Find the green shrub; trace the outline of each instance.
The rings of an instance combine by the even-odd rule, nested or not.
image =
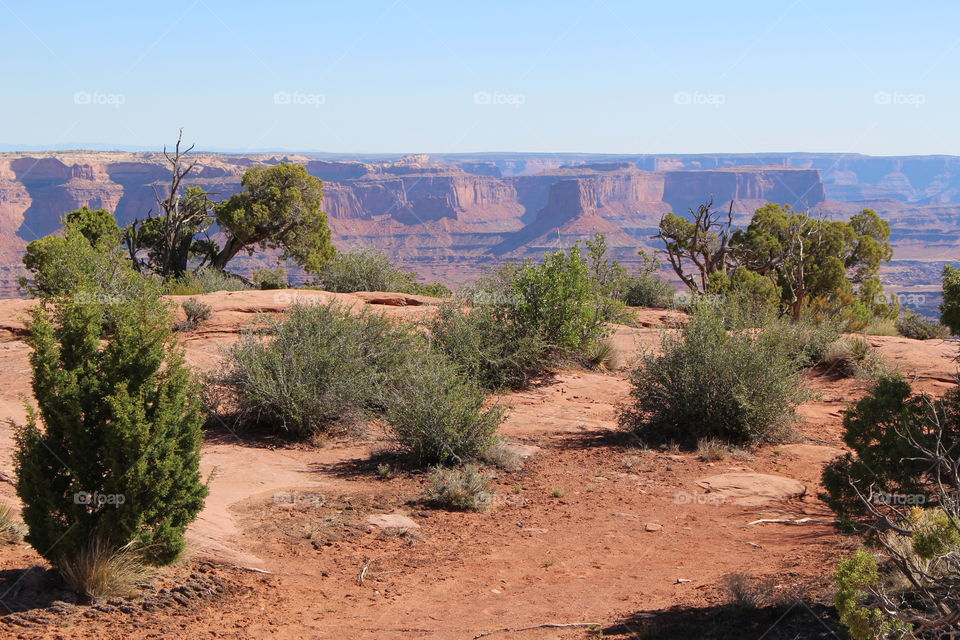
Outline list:
[[[662,338],[662,355],[646,354],[632,376],[631,404],[621,409],[620,424],[634,431],[647,441],[676,442],[693,448],[701,438],[717,438],[733,444],[783,440],[794,414],[795,405],[804,397],[798,373],[799,361],[781,332],[756,329],[727,331],[728,316],[723,310],[711,304],[695,304],[691,319],[674,334],[665,333]]]
[[[287,278],[286,273],[283,267],[277,267],[275,268],[266,268],[254,269],[251,276],[251,280],[256,288],[263,290],[269,290],[284,289],[290,286]]]
[[[525,386],[531,378],[542,371],[548,362],[547,345],[538,333],[512,320],[507,307],[488,305],[465,309],[458,303],[449,303],[440,306],[429,325],[433,346],[460,365],[467,374],[488,389],[496,391],[505,388],[519,388]]]
[[[401,444],[419,464],[452,464],[478,457],[495,442],[494,434],[505,416],[502,406],[485,407],[485,395],[482,387],[462,373],[458,366],[441,354],[426,352],[409,360],[393,373],[394,379],[388,383],[386,402],[386,419]]]
[[[594,282],[591,278],[588,261],[582,257],[579,245],[575,245],[566,252],[557,250],[546,254],[541,265],[527,261],[514,271],[512,284],[514,305],[510,310],[510,316],[526,332],[537,332],[546,344],[565,354],[575,354],[592,342],[606,336],[605,318],[598,303]]]
[[[184,324],[181,328],[184,330],[192,330],[208,320],[212,312],[211,306],[195,298],[191,298],[180,304],[184,312],[186,319]]]
[[[244,336],[229,350],[225,369],[212,380],[235,400],[240,424],[258,425],[304,437],[338,426],[344,427],[381,409],[384,384],[417,349],[426,349],[424,342],[411,328],[394,323],[380,314],[366,312],[356,316],[344,307],[333,303],[324,305],[296,305],[285,318],[268,320],[267,337],[251,333]]]
[[[424,497],[426,502],[436,507],[453,511],[483,511],[489,506],[491,497],[489,479],[482,475],[475,465],[469,464],[459,468],[438,468],[430,475],[429,486],[425,492]]]
[[[83,207],[64,216],[62,220],[64,226],[62,235],[51,235],[28,243],[23,259],[24,265],[32,278],[19,278],[20,287],[32,296],[45,298],[73,295],[97,295],[107,301],[115,297],[123,297],[137,275],[120,245],[120,230],[113,215],[104,209],[93,210]]]
[[[167,295],[198,295],[220,291],[233,291],[248,290],[253,288],[238,276],[216,269],[207,268],[197,271],[191,271],[182,277],[168,280],[163,284],[163,293]]]
[[[950,329],[937,321],[911,313],[901,316],[896,322],[896,329],[902,336],[918,340],[941,339],[947,338],[950,334]]]
[[[834,601],[841,623],[846,627],[853,640],[875,640],[885,638],[902,638],[909,637],[910,627],[887,615],[878,607],[865,605],[870,589],[879,586],[880,578],[876,557],[864,551],[859,551],[841,560],[834,577],[837,586],[837,590]]]
[[[949,452],[960,439],[960,390],[953,388],[939,401],[924,394],[913,395],[909,383],[899,375],[881,375],[872,390],[844,414],[844,441],[853,452],[839,457],[824,468],[822,479],[825,492],[821,497],[847,525],[871,514],[858,494],[884,493],[902,495],[926,495],[927,475],[931,468],[918,446],[931,448],[938,439]]]
[[[766,329],[768,333],[777,335],[779,340],[786,344],[790,350],[792,356],[803,366],[815,366],[822,363],[827,356],[829,350],[843,334],[842,326],[837,322],[826,319],[818,323],[805,318],[795,322],[783,318],[769,322]]]
[[[171,562],[184,547],[184,530],[202,508],[207,491],[198,471],[204,414],[200,402],[200,388],[183,359],[182,349],[175,343],[169,307],[153,292],[107,305],[82,303],[63,297],[52,306],[35,306],[29,326],[33,375],[32,388],[38,408],[29,407],[27,423],[17,431],[17,492],[24,505],[22,516],[29,530],[25,540],[56,567],[76,560],[96,537],[100,545],[115,551],[132,543],[148,551],[150,562]]]
[[[960,334],[960,268],[947,264],[944,268],[942,279],[942,291],[943,301],[940,307],[941,318],[940,322],[949,328],[951,334],[956,335]]]
[[[628,276],[623,297],[624,304],[633,307],[670,308],[674,302],[675,290],[669,283],[654,274],[642,273],[636,275]]]
[[[397,269],[385,253],[371,248],[362,248],[339,253],[321,268],[311,286],[327,291],[345,293],[361,291],[380,291],[406,293],[444,297],[451,295],[450,289],[441,284],[424,285],[416,282],[415,274]]]

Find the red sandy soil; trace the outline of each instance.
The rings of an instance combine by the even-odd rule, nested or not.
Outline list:
[[[212,477],[206,509],[190,528],[188,558],[162,572],[159,582],[137,599],[90,606],[54,602],[71,598],[56,588],[41,559],[24,543],[0,548],[0,615],[0,638],[145,638],[473,638],[490,630],[494,639],[588,638],[597,632],[581,626],[502,631],[545,624],[597,622],[609,637],[635,637],[648,619],[671,607],[694,611],[726,602],[722,576],[738,571],[768,582],[767,590],[783,598],[830,601],[829,577],[838,557],[854,545],[827,524],[748,524],[760,518],[833,518],[816,495],[822,465],[841,452],[841,411],[866,390],[863,381],[811,372],[804,381],[817,395],[800,409],[799,443],[759,448],[750,458],[703,462],[695,453],[642,450],[616,427],[616,407],[629,395],[628,368],[643,349],[653,348],[664,326],[679,318],[673,311],[638,310],[640,328],[616,327],[620,366],[613,372],[562,371],[528,389],[498,398],[512,409],[500,432],[512,442],[536,448],[520,472],[490,469],[497,495],[484,513],[454,513],[428,509],[418,503],[427,475],[401,468],[383,479],[377,465],[393,463],[383,431],[373,423],[357,438],[314,446],[295,445],[217,429],[204,445],[203,470]],[[184,336],[189,361],[201,371],[216,367],[224,348],[264,313],[284,311],[295,299],[330,300],[415,321],[429,315],[434,299],[392,294],[352,295],[305,291],[211,293],[200,297],[214,308],[210,322]],[[30,375],[22,322],[29,301],[1,300],[0,311],[0,419],[22,420]],[[940,394],[953,382],[955,344],[871,336],[867,339],[924,391]],[[754,472],[798,480],[806,487],[804,496],[744,506],[716,500],[696,482],[704,477],[733,472]],[[11,427],[0,431],[0,498],[13,506]],[[418,528],[380,530],[364,523],[370,514],[406,514]],[[760,637],[767,629],[756,627],[727,637]],[[806,624],[815,629],[820,624],[811,614]]]

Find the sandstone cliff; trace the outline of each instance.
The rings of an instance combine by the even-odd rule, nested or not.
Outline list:
[[[297,162],[325,181],[325,207],[338,246],[378,246],[402,262],[452,281],[484,262],[535,256],[547,247],[563,246],[599,231],[606,233],[614,254],[628,259],[649,242],[663,213],[683,212],[712,196],[718,208],[733,200],[739,221],[768,200],[838,216],[871,205],[891,220],[898,249],[935,258],[955,249],[957,242],[937,231],[957,228],[960,215],[960,159],[952,157],[882,158],[833,154],[770,154],[760,155],[640,156],[493,154],[365,158],[361,161],[303,155],[238,155],[198,153],[198,169],[189,180],[222,199],[238,191],[243,171],[251,165]],[[155,209],[155,194],[164,192],[169,170],[161,153],[75,152],[0,154],[0,290],[8,294],[25,242],[56,231],[62,214],[83,205],[108,208],[124,224]]]

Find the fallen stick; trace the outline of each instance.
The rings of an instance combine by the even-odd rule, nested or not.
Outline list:
[[[837,520],[829,520],[813,518],[802,518],[797,520],[785,519],[760,519],[748,523],[748,526],[752,525],[768,523],[774,523],[795,525],[799,525],[811,523],[820,524],[836,524]]]
[[[543,628],[553,628],[590,627],[599,627],[602,623],[590,622],[581,622],[577,623],[545,623],[526,627],[512,628],[503,628],[481,633],[473,636],[473,640],[502,632],[518,632]]]

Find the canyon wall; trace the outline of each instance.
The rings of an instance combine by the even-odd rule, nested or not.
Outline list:
[[[875,158],[850,154],[729,154],[686,156],[609,156],[597,154],[493,154],[387,157],[359,161],[307,154],[194,154],[198,166],[187,182],[201,186],[219,200],[239,191],[242,173],[254,164],[299,163],[325,182],[325,204],[335,241],[341,247],[376,246],[390,253],[401,263],[453,282],[483,263],[537,256],[546,248],[563,246],[599,231],[606,234],[613,254],[628,260],[642,247],[648,248],[660,217],[668,211],[685,212],[712,197],[716,208],[726,208],[732,200],[737,222],[743,222],[755,208],[771,200],[828,215],[847,215],[869,205],[892,222],[898,258],[947,260],[957,248],[956,236],[943,231],[960,230],[960,157]],[[0,153],[0,292],[9,293],[26,242],[56,231],[61,215],[82,205],[108,208],[123,225],[156,209],[155,197],[165,194],[170,170],[162,153],[81,152]]]

